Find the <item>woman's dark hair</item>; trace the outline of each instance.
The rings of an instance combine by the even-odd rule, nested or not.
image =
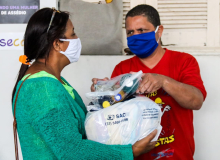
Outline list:
[[[39,10],[30,18],[30,19],[27,25],[27,26],[24,37],[24,53],[27,57],[27,62],[30,62],[35,59],[42,58],[46,58],[46,60],[49,56],[49,53],[53,45],[53,42],[57,39],[61,38],[65,38],[66,25],[69,18],[69,14],[66,12],[56,12],[50,28],[48,32],[47,31],[54,10],[50,8],[44,8]],[[13,98],[16,91],[16,88],[18,83],[22,78],[25,74],[27,70],[29,67],[28,65],[22,64],[19,71],[18,77],[13,90],[12,97],[12,104],[13,102]]]
[[[139,5],[135,7],[128,12],[126,16],[126,20],[129,17],[133,17],[142,15],[146,17],[147,17],[148,21],[156,28],[157,26],[161,25],[160,18],[158,11],[153,7],[149,5],[145,4],[141,4],[143,5]]]

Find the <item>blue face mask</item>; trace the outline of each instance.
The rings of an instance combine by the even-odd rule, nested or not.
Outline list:
[[[155,31],[141,34],[135,35],[132,36],[127,38],[127,42],[128,46],[132,53],[133,53],[140,58],[145,58],[149,56],[155,51],[158,46],[158,44],[159,38],[156,42],[155,34],[157,31],[159,27],[158,25]]]

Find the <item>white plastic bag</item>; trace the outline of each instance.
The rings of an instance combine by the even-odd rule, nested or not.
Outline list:
[[[141,71],[138,72],[134,74],[126,74],[120,75],[107,81],[98,81],[96,85],[95,86],[95,92],[86,93],[86,97],[98,108],[96,110],[108,107],[118,102],[120,102],[124,100],[129,96],[133,94],[137,90],[140,83],[141,77],[143,72]]]
[[[111,106],[107,108],[97,111],[88,113],[85,122],[85,128],[88,139],[105,144],[118,144],[122,145],[131,144],[133,145],[136,141],[140,140],[148,135],[157,128],[157,136],[151,141],[156,141],[160,134],[162,128],[160,124],[161,120],[161,115],[162,115],[160,107],[153,101],[148,98],[144,96],[140,96],[127,101],[118,103]]]

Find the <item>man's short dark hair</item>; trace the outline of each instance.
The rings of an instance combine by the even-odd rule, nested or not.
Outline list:
[[[133,17],[142,15],[146,17],[147,17],[147,18],[150,23],[152,23],[155,28],[160,25],[161,25],[160,18],[158,11],[153,7],[149,5],[143,4],[141,5],[139,5],[130,10],[127,14],[125,19],[127,19],[129,17]]]

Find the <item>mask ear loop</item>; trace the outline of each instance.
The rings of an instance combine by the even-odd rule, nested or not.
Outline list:
[[[157,30],[158,32],[159,26],[157,26],[155,32],[156,34]],[[160,39],[160,36],[157,42],[158,43]]]
[[[156,34],[157,30],[158,32],[159,26],[157,26],[155,32]]]

